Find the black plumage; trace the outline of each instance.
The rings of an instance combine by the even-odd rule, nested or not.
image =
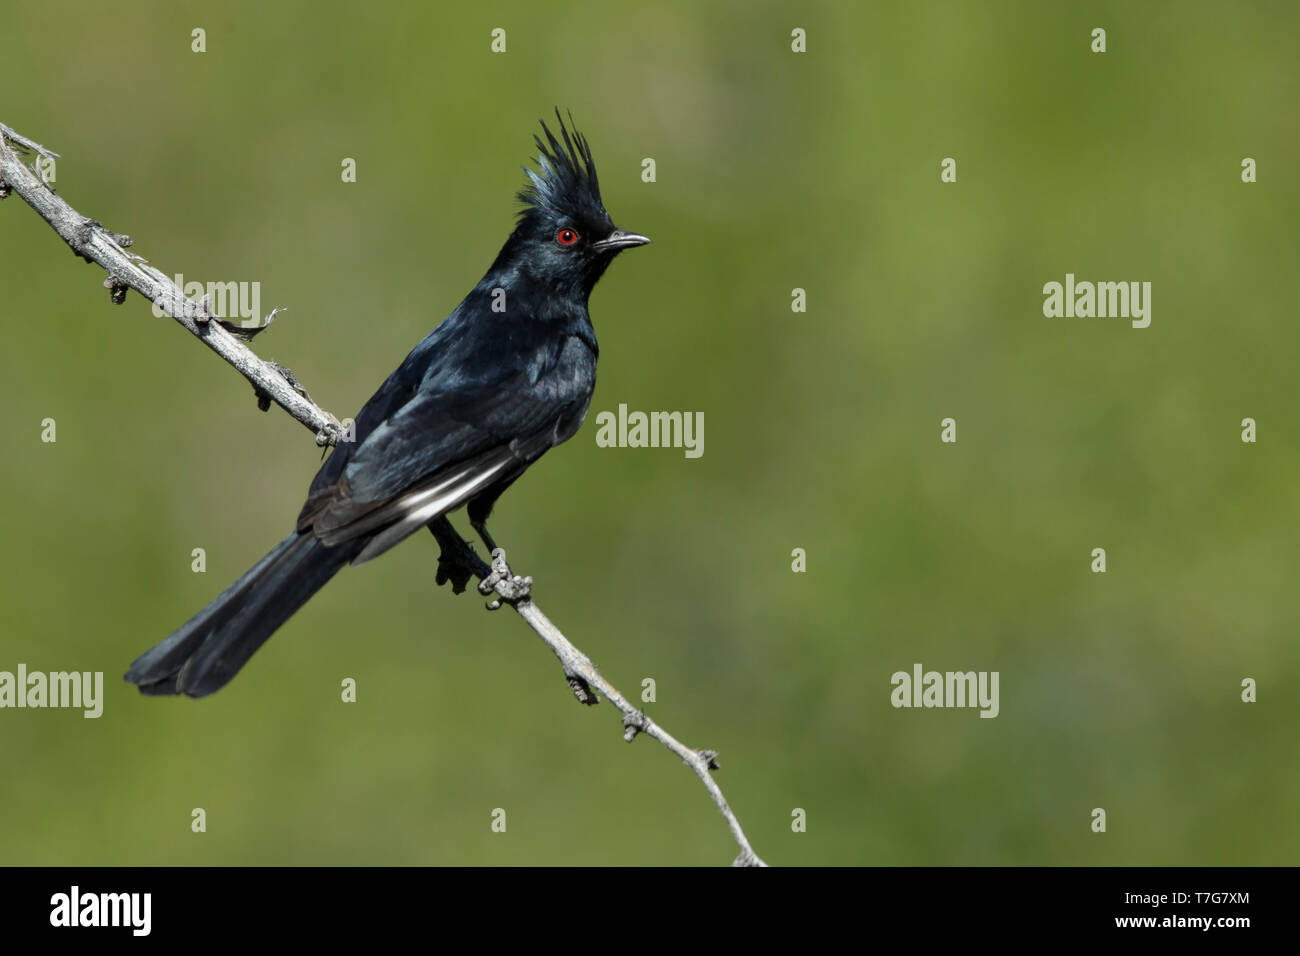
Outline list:
[[[355,417],[355,441],[337,445],[315,477],[293,533],[187,623],[135,661],[125,678],[148,694],[208,695],[226,684],[275,630],[346,564],[364,563],[462,504],[489,550],[495,547],[484,523],[501,493],[550,448],[570,438],[584,421],[595,385],[597,343],[586,303],[594,286],[619,250],[648,242],[646,237],[617,230],[602,203],[594,162],[586,139],[567,128],[558,114],[560,138],[542,123],[545,140],[537,136],[539,173],[528,169],[518,224],[484,277],[444,321],[418,344]]]

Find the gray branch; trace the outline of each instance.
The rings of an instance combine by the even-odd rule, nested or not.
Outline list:
[[[62,237],[77,255],[104,268],[108,276],[104,283],[114,304],[123,303],[127,289],[133,289],[164,311],[231,365],[250,382],[264,410],[273,401],[316,434],[317,445],[333,445],[340,439],[343,429],[335,417],[314,404],[286,369],[258,357],[229,329],[209,313],[205,303],[194,303],[169,277],[142,258],[124,251],[133,244],[130,237],[109,231],[97,221],[82,216],[52,190],[36,173],[22,162],[18,148],[49,158],[57,155],[0,123],[0,198],[16,192]]]
[[[595,705],[602,693],[623,715],[624,739],[631,743],[638,734],[644,734],[656,740],[683,760],[697,775],[718,807],[741,851],[733,866],[767,866],[752,849],[739,822],[711,773],[718,768],[716,751],[690,748],[683,744],[634,706],[600,674],[590,659],[568,640],[531,599],[531,579],[512,574],[501,548],[493,552],[493,565],[489,569],[463,541],[459,542],[469,553],[469,558],[459,555],[480,579],[479,591],[485,594],[495,593],[500,597],[487,607],[494,610],[503,601],[511,605],[550,648],[559,660],[564,674],[574,695],[581,703]],[[445,518],[439,519],[440,529],[431,529],[446,550],[448,536],[459,538]]]
[[[726,822],[741,851],[733,866],[766,866],[750,845],[737,818],[712,775],[712,771],[718,769],[717,752],[687,747],[630,703],[615,687],[603,678],[589,658],[570,642],[528,596],[511,604],[516,611],[542,638],[556,655],[572,688],[576,678],[605,696],[623,714],[624,738],[630,743],[640,732],[656,740],[686,763],[703,783]],[[495,584],[494,590],[501,595],[505,580]]]
[[[0,123],[0,199],[15,191],[44,218],[78,255],[105,268],[109,276],[105,282],[115,303],[123,301],[127,287],[135,290],[158,306],[216,352],[252,383],[261,403],[273,401],[317,434],[318,445],[335,444],[343,433],[337,418],[314,404],[283,367],[261,359],[209,314],[204,304],[189,299],[165,274],[123,250],[131,245],[129,237],[110,232],[99,223],[79,215],[22,162],[15,147],[47,157],[57,155]],[[489,568],[442,518],[430,526],[443,546],[444,559],[450,552],[479,579],[481,592],[500,596],[489,608],[506,601],[556,655],[572,691],[581,703],[596,704],[601,693],[623,714],[623,737],[630,742],[640,733],[653,738],[682,759],[702,781],[725,820],[741,851],[733,866],[767,866],[753,850],[711,772],[718,768],[715,751],[688,748],[630,703],[598,672],[591,660],[564,636],[530,598],[531,579],[514,576],[499,552]],[[439,582],[444,580],[440,562]]]

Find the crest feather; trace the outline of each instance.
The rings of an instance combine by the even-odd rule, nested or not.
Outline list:
[[[556,107],[560,139],[541,121],[546,140],[535,134],[534,139],[540,151],[536,161],[542,172],[523,167],[529,181],[518,194],[518,199],[526,205],[520,216],[525,218],[536,213],[560,219],[586,220],[607,218],[600,195],[596,169],[588,141],[573,126],[571,113],[567,125]]]

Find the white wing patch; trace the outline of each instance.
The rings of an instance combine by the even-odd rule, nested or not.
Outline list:
[[[387,522],[397,515],[397,519],[373,538],[351,563],[357,565],[364,563],[388,550],[439,516],[458,507],[489,484],[516,457],[508,448],[502,448],[490,457],[465,464],[445,477],[439,477],[432,485],[411,491],[374,513],[347,527],[350,536]]]

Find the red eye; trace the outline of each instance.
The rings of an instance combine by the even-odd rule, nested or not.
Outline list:
[[[566,246],[570,246],[576,242],[578,238],[578,234],[572,228],[561,228],[556,235],[556,241],[561,245]]]

